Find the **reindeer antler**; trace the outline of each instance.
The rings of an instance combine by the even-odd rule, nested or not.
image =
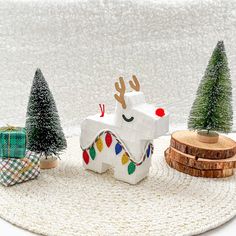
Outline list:
[[[132,79],[134,79],[129,81],[130,87],[134,89],[136,91],[140,91],[140,85],[138,80],[136,76],[134,75],[133,74]]]
[[[115,94],[114,96],[116,100],[120,103],[121,103],[123,109],[127,108],[126,107],[126,105],[124,97],[125,91],[126,89],[124,80],[121,76],[119,79],[119,83],[117,82],[115,83],[115,87],[118,93],[119,91],[120,95]]]

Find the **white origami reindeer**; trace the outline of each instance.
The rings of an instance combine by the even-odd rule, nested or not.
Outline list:
[[[151,163],[151,158],[153,147],[152,140],[166,133],[169,129],[169,115],[161,108],[156,109],[155,106],[146,103],[144,95],[140,90],[139,82],[135,76],[133,76],[133,80],[129,81],[130,87],[135,91],[125,93],[126,87],[122,77],[119,78],[119,83],[115,82],[115,88],[119,94],[115,94],[116,104],[115,114],[98,114],[88,117],[82,122],[81,129],[81,139],[80,141],[83,152],[83,164],[85,168],[100,173],[107,171],[110,167],[114,167],[114,175],[116,179],[124,181],[131,184],[135,184],[147,176]]]

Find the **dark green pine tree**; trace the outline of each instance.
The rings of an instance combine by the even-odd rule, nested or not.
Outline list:
[[[210,59],[204,75],[197,91],[197,95],[191,109],[188,121],[188,128],[191,129],[200,131],[205,129],[209,135],[211,131],[217,131],[227,133],[231,131],[232,127],[233,120],[232,99],[232,90],[230,76],[230,72],[228,66],[227,58],[223,41],[219,41],[216,46]]]
[[[52,94],[49,89],[48,85],[40,69],[37,69],[35,73],[28,104],[26,122],[26,127],[28,138],[27,149],[28,149],[46,157],[53,154],[55,155],[59,155],[61,151],[67,147],[66,140],[61,126],[59,117],[55,102]]]

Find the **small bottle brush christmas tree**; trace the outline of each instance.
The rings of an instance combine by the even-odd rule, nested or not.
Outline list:
[[[189,117],[188,122],[188,128],[202,132],[210,136],[215,134],[217,135],[214,131],[222,132],[227,133],[231,131],[233,118],[232,103],[232,89],[231,85],[230,74],[228,66],[227,58],[223,41],[219,41],[216,46],[210,59],[204,75],[197,91],[197,96],[192,106]]]
[[[28,139],[27,148],[28,149],[35,152],[40,154],[40,156],[43,156],[47,159],[50,155],[58,156],[62,150],[66,148],[67,146],[66,140],[61,126],[59,117],[55,102],[52,94],[49,89],[48,85],[40,69],[37,69],[35,73],[28,104],[26,123],[26,127]]]

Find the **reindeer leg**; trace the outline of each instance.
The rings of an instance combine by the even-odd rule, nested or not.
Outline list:
[[[89,160],[89,162],[87,165],[84,160],[83,162],[83,166],[84,168],[98,173],[102,173],[106,172],[109,168],[110,166],[107,164],[103,163],[102,158],[97,157],[95,160]]]
[[[133,185],[136,184],[148,176],[149,170],[151,163],[151,158],[147,158],[140,166],[136,166],[135,171],[131,174],[128,173],[128,163],[125,165],[120,164],[116,164],[114,170],[114,177],[118,180],[120,180]]]
[[[111,166],[106,163],[104,163],[104,155],[103,153],[99,153],[98,150],[96,150],[94,155],[89,154],[89,152],[88,151],[84,151],[83,154],[83,165],[85,169],[91,170],[98,173],[103,173],[107,171],[109,168]]]

